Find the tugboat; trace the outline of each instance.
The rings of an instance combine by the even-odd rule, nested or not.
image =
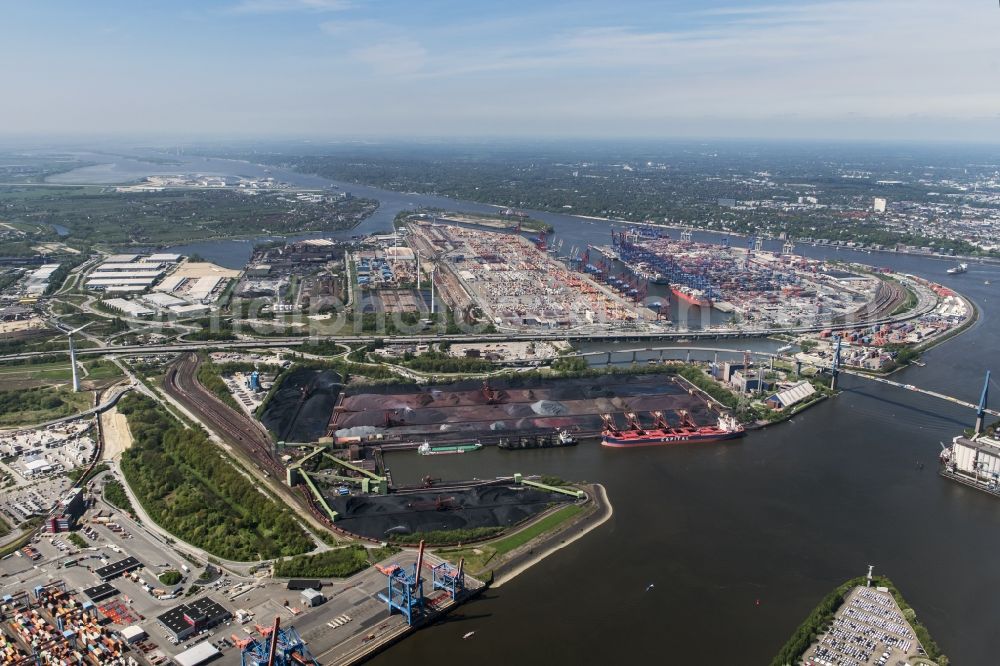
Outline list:
[[[625,412],[626,428],[619,428],[611,414],[603,414],[604,426],[602,441],[603,446],[622,448],[662,445],[689,442],[711,442],[738,438],[745,435],[745,429],[732,415],[724,414],[720,416],[716,425],[698,426],[685,410],[679,410],[680,425],[676,427],[669,425],[660,411],[652,412],[654,419],[654,427],[645,429],[640,425],[637,415],[633,412]]]

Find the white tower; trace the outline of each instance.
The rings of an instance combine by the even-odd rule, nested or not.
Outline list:
[[[69,331],[67,334],[68,339],[72,378],[72,387],[74,392],[80,392],[80,387],[75,348],[73,337],[74,335],[93,323],[93,321],[78,328]]]

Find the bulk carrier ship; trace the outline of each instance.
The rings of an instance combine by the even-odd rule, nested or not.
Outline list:
[[[602,445],[610,447],[625,448],[637,446],[651,446],[690,442],[711,442],[739,438],[745,434],[744,427],[732,416],[726,413],[720,416],[716,425],[698,426],[685,410],[679,410],[680,425],[676,427],[670,425],[659,411],[652,412],[655,427],[643,428],[634,412],[624,413],[627,425],[624,429],[619,428],[610,414],[601,415],[604,422]]]

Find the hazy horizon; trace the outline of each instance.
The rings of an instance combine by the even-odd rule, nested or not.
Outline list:
[[[1000,142],[1000,92],[994,84],[1000,58],[1000,11],[996,4],[965,0],[943,3],[933,0],[828,0],[817,2],[706,0],[586,2],[415,3],[356,0],[229,0],[136,8],[123,2],[81,5],[65,2],[7,5],[0,31],[0,50],[9,64],[0,123],[0,136],[239,140],[256,137],[324,141],[355,138],[444,140],[550,138],[764,139]]]

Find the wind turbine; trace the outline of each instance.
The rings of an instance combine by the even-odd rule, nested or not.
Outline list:
[[[71,366],[73,391],[75,392],[79,392],[80,388],[76,357],[75,347],[73,341],[73,335],[94,323],[95,322],[90,322],[78,328],[71,330],[66,333],[69,343],[69,350]]]

